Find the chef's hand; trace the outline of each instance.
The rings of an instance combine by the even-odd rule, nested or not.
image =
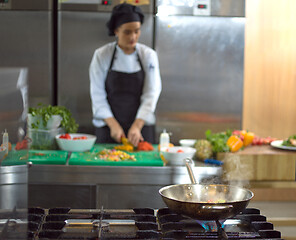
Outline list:
[[[144,140],[143,135],[142,137],[141,131],[144,125],[144,120],[140,119],[136,119],[130,128],[128,132],[128,139],[130,143],[137,147],[139,142]]]
[[[118,122],[115,118],[106,118],[105,121],[110,129],[110,134],[111,138],[113,138],[116,142],[121,143],[121,138],[126,136],[122,128]]]

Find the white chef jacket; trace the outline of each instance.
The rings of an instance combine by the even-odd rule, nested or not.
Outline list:
[[[137,58],[137,53],[138,53],[145,72],[145,77],[142,96],[141,97],[141,102],[136,117],[144,120],[146,125],[151,125],[155,124],[155,114],[154,114],[157,103],[162,87],[157,54],[154,50],[143,44],[137,43],[136,46],[136,51],[131,54],[125,54],[123,50],[117,45],[117,48],[112,68],[111,70],[128,73],[132,73],[140,71],[141,67]],[[103,119],[114,117],[107,100],[107,95],[105,87],[105,82],[110,65],[116,42],[111,42],[95,50],[89,69],[90,85],[90,94],[92,103],[93,121],[92,121],[95,127],[101,127],[107,125]]]

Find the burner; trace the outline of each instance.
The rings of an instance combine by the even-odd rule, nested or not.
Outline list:
[[[233,218],[221,221],[204,221],[196,220],[174,213],[165,207],[164,209],[159,209],[157,214],[161,230],[165,239],[236,239],[280,239],[281,235],[280,232],[273,230],[273,224],[266,222],[266,216],[260,215],[260,210],[252,208],[243,210],[244,211]]]

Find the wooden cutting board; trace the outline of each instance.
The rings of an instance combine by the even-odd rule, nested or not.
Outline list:
[[[236,153],[217,153],[217,159],[224,162],[223,169],[224,167],[224,174],[223,176],[224,180],[239,180],[282,181],[295,181],[296,157],[296,151],[276,149],[269,145],[264,145],[260,146],[248,146],[243,150]]]

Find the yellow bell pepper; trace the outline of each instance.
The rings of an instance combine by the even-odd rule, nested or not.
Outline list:
[[[127,138],[122,137],[121,140],[123,144],[124,145],[120,145],[113,147],[117,150],[127,151],[132,152],[134,150],[134,146],[129,142]]]
[[[243,136],[243,146],[245,146],[245,147],[251,144],[252,143],[255,136],[256,135],[252,132],[246,131],[247,130],[243,130],[239,133]]]
[[[228,139],[227,141],[227,145],[229,146],[231,152],[235,152],[242,148],[243,144],[243,142],[239,137],[235,135],[231,135]]]
[[[119,150],[131,152],[135,149],[134,148],[132,145],[118,145],[114,147],[114,149]]]

